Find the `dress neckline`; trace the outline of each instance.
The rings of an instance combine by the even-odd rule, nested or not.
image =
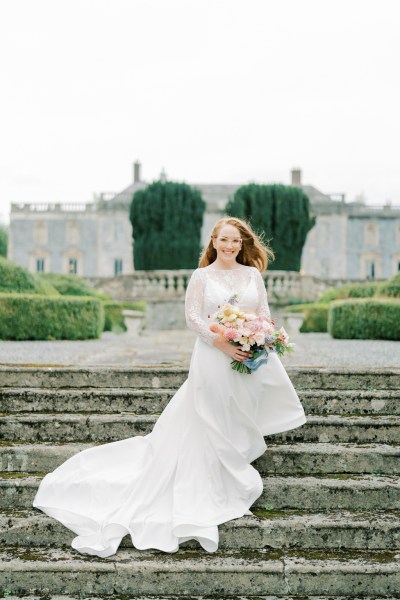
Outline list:
[[[230,269],[223,269],[212,267],[211,265],[205,268],[208,270],[211,270],[215,272],[225,272],[242,271],[248,268],[249,267],[245,265],[241,265],[238,267]]]

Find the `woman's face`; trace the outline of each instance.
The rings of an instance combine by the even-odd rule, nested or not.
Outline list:
[[[219,231],[216,238],[213,239],[213,244],[217,254],[217,259],[227,264],[230,264],[236,262],[236,258],[241,250],[242,244],[240,232],[234,225],[225,224]]]

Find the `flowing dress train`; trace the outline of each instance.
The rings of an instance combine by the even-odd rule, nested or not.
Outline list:
[[[267,298],[262,278],[257,269],[243,266],[232,270],[218,270],[211,266],[194,271],[188,286],[185,303],[187,323],[198,335],[192,355],[188,378],[175,394],[159,418],[150,434],[101,445],[82,451],[69,459],[42,480],[33,505],[60,522],[76,534],[71,546],[80,552],[105,557],[115,554],[123,537],[129,534],[135,547],[139,549],[155,548],[167,552],[177,551],[180,543],[190,539],[196,539],[207,552],[215,552],[218,547],[218,525],[244,515],[262,492],[262,478],[250,463],[266,451],[264,436],[290,430],[306,423],[303,407],[277,355],[271,352],[268,362],[248,376],[232,370],[229,357],[212,345],[213,334],[209,329],[211,315],[236,292],[240,307],[269,317]]]

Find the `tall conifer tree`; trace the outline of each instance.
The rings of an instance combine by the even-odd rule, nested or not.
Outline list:
[[[133,197],[130,212],[130,220],[132,224],[134,244],[134,264],[136,270],[171,269],[192,269],[197,267],[200,251],[201,230],[205,205],[199,191],[183,183],[156,181],[144,189],[136,192]]]
[[[0,256],[7,257],[8,239],[8,234],[6,229],[0,225]]]
[[[229,215],[249,220],[256,232],[263,234],[275,253],[275,261],[270,264],[269,269],[299,271],[301,264],[301,256],[308,232],[315,225],[315,217],[311,216],[309,197],[299,188],[281,185],[271,185],[249,184],[239,188],[232,199],[227,204],[226,211]]]

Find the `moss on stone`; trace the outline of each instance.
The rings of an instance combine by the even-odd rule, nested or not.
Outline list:
[[[22,479],[28,477],[43,477],[47,474],[43,472],[16,472],[12,471],[8,472],[9,471],[5,472],[0,472],[0,479]]]

